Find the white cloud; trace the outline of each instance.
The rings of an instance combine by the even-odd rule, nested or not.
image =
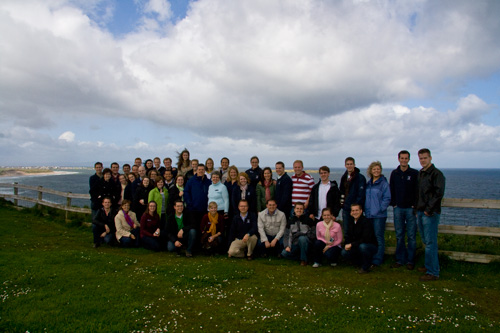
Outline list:
[[[63,133],[57,138],[60,140],[65,141],[69,143],[73,142],[75,138],[75,134],[74,133],[70,131],[67,131]]]

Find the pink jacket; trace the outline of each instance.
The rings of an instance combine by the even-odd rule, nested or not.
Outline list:
[[[333,221],[333,226],[330,230],[330,234],[333,239],[334,239],[333,244],[330,245],[330,247],[334,246],[338,246],[340,247],[343,240],[343,235],[341,225],[337,222]],[[317,223],[316,230],[316,238],[321,241],[325,243],[329,242],[331,240],[325,240],[325,236],[324,238],[326,228],[323,223],[323,221],[321,221]]]

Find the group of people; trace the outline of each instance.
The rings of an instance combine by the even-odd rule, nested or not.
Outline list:
[[[231,257],[246,257],[249,261],[258,256],[276,256],[300,261],[300,265],[318,267],[326,261],[330,266],[337,266],[340,256],[361,266],[358,272],[364,275],[384,263],[385,243],[385,228],[388,207],[393,206],[397,244],[396,260],[392,268],[405,267],[410,270],[415,269],[416,233],[418,228],[425,247],[425,266],[417,269],[425,273],[420,277],[421,281],[439,280],[437,233],[445,187],[445,176],[432,163],[431,150],[424,148],[417,152],[422,167],[419,172],[409,166],[410,154],[406,149],[398,153],[399,166],[391,172],[389,182],[382,172],[382,164],[377,161],[370,163],[367,172],[368,181],[361,173],[352,157],[345,158],[345,172],[338,183],[330,178],[330,170],[326,165],[319,168],[320,180],[316,183],[311,175],[305,172],[302,160],[293,162],[293,174],[290,178],[282,161],[275,163],[276,180],[270,167],[260,168],[257,155],[250,158],[251,168],[242,173],[224,156],[220,162],[220,168],[216,169],[211,157],[203,164],[196,159],[191,159],[187,148],[179,154],[175,168],[170,158],[165,158],[162,166],[158,157],[144,161],[137,157],[133,165],[124,164],[120,175],[118,162],[103,170],[102,162],[94,165],[96,173],[89,178],[93,224],[94,246],[98,248],[102,243],[115,244],[126,247],[142,246],[155,251],[165,250],[190,257],[199,249],[208,254],[224,253]]]

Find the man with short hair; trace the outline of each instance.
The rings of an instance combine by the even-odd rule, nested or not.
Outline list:
[[[132,164],[131,171],[133,173],[138,173],[138,166],[134,164],[133,166]]]
[[[404,265],[410,270],[414,270],[416,245],[416,236],[417,226],[415,212],[415,208],[417,203],[418,185],[418,171],[409,166],[410,154],[407,150],[403,150],[398,153],[398,158],[400,165],[391,173],[390,180],[391,201],[390,205],[394,208],[394,224],[397,243],[395,256],[397,261],[390,268],[398,268]],[[407,233],[408,245],[406,248],[405,239]]]
[[[123,174],[125,175],[126,179],[128,179],[128,175],[131,171],[131,167],[130,164],[125,164],[122,166]]]
[[[119,164],[116,162],[112,162],[114,163],[111,163],[110,167],[112,174],[111,182],[115,185],[116,189],[116,191],[121,192],[121,184],[119,178]]]
[[[286,172],[284,163],[282,161],[278,161],[275,165],[275,169],[278,176],[276,183],[275,194],[275,199],[277,204],[277,208],[285,214],[287,222],[288,221],[292,207],[292,195],[293,183],[291,179]]]
[[[205,164],[197,164],[196,175],[190,178],[184,188],[184,195],[183,197],[190,215],[192,216],[194,224],[199,226],[203,217],[203,215],[207,213],[208,205],[208,193],[211,182],[205,175]]]
[[[153,159],[154,169],[157,170],[158,174],[161,175],[160,169],[161,167],[161,161],[159,157],[156,157]]]
[[[241,200],[238,205],[239,214],[235,215],[231,224],[228,240],[230,245],[228,252],[228,257],[244,257],[246,251],[248,260],[252,260],[253,252],[258,240],[257,235],[257,219],[254,213],[249,211],[249,205],[247,200]]]
[[[438,250],[437,237],[441,211],[441,202],[444,196],[445,186],[445,178],[442,172],[433,165],[430,149],[424,148],[418,151],[419,161],[422,167],[419,173],[418,186],[417,213],[417,221],[421,237],[425,247],[425,267],[419,268],[419,271],[427,273],[420,277],[420,281],[431,281],[438,280],[440,271],[438,255]]]
[[[277,205],[274,199],[267,200],[266,209],[258,213],[258,228],[260,239],[258,246],[260,252],[267,256],[268,251],[276,254],[276,255],[280,253],[283,247],[283,237],[286,227],[287,221],[284,213],[277,209]]]
[[[340,202],[340,192],[337,184],[335,180],[331,181],[329,180],[330,170],[326,165],[319,168],[320,180],[313,187],[309,199],[309,206],[310,218],[319,221],[322,216],[322,212],[324,208],[329,208],[334,222],[341,209]]]
[[[142,159],[140,157],[136,157],[134,161],[134,165],[137,165],[135,166],[140,167],[142,164]]]
[[[312,189],[315,183],[313,177],[303,171],[304,168],[302,160],[296,160],[293,164],[294,172],[295,174],[291,177],[293,185],[292,194],[292,207],[298,202],[303,202],[306,209],[308,208],[309,198]]]
[[[317,225],[305,213],[305,205],[301,202],[296,202],[294,209],[294,215],[292,215],[288,221],[286,231],[284,237],[284,245],[285,249],[281,252],[281,256],[285,258],[294,260],[299,259],[301,266],[307,266],[308,262],[309,248],[312,242],[312,238],[316,238],[315,237],[313,228]]]
[[[196,174],[198,165],[199,165],[199,160],[197,159],[192,159],[191,161],[191,165],[192,169],[187,172],[185,176],[186,182],[188,181]]]
[[[146,168],[142,165],[138,167],[138,173],[139,177],[137,177],[135,181],[132,183],[131,188],[132,194],[135,201],[135,196],[137,187],[141,185],[142,183],[143,178],[146,177]]]
[[[184,204],[181,200],[177,200],[174,204],[174,214],[169,215],[167,220],[165,233],[167,234],[167,248],[169,252],[176,252],[179,256],[182,247],[186,246],[186,257],[192,257],[193,252],[196,239],[196,228],[191,219],[185,217],[184,210]]]
[[[359,169],[355,165],[355,161],[353,157],[347,157],[345,160],[345,166],[346,170],[344,174],[341,178],[340,187],[341,199],[341,203],[343,210],[342,215],[343,219],[344,235],[347,233],[349,225],[348,221],[349,221],[351,210],[351,205],[356,203],[361,205],[362,208],[365,202],[366,186],[366,178],[361,174]]]
[[[164,167],[162,167],[161,166],[160,171],[162,174],[163,175],[166,170],[170,170],[172,173],[172,177],[175,179],[177,175],[177,168],[173,167],[172,166],[172,159],[169,157],[167,157],[163,159]]]
[[[370,273],[370,267],[372,264],[372,259],[377,250],[377,240],[375,236],[373,224],[368,221],[363,214],[363,209],[360,203],[351,204],[351,215],[348,221],[349,225],[348,231],[345,234],[345,246],[341,253],[343,257],[356,263],[361,263],[361,269],[357,272],[360,274]]]
[[[251,168],[245,171],[248,175],[250,179],[250,183],[249,185],[253,187],[255,189],[257,185],[260,180],[260,175],[261,177],[262,170],[259,166],[259,159],[256,155],[250,158]]]
[[[101,205],[98,198],[97,194],[98,194],[97,188],[99,187],[100,180],[103,176],[103,165],[101,162],[97,162],[94,164],[95,174],[89,177],[89,192],[91,195],[91,204],[92,220],[95,217]]]
[[[227,157],[223,157],[220,162],[221,164],[221,166],[219,170],[221,174],[221,182],[223,185],[226,181],[228,176],[228,171],[230,162],[228,158]]]

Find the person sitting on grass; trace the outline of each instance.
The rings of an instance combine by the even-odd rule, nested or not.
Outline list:
[[[180,199],[174,203],[174,214],[168,216],[166,227],[166,232],[168,241],[167,248],[169,252],[175,252],[179,255],[182,248],[186,246],[186,257],[192,257],[193,250],[196,239],[196,230],[192,224],[192,218],[190,218],[184,214],[184,204]]]
[[[98,248],[103,242],[112,245],[114,241],[114,235],[116,231],[114,219],[116,212],[112,208],[112,203],[110,197],[105,197],[102,201],[102,207],[98,211],[96,215],[93,220],[93,225],[92,227],[94,243],[94,248]]]
[[[372,259],[377,250],[377,240],[375,236],[373,224],[368,221],[363,214],[362,206],[359,204],[351,204],[351,216],[348,221],[349,225],[345,238],[345,247],[342,251],[342,256],[347,259],[352,261],[357,264],[361,263],[361,268],[357,273],[365,274],[370,272],[370,267],[372,264]]]
[[[201,233],[201,243],[202,249],[206,251],[209,254],[215,254],[219,250],[223,243],[222,237],[224,228],[224,214],[218,213],[218,207],[216,202],[213,201],[208,204],[209,212],[203,216],[200,227]]]
[[[116,235],[117,241],[124,247],[139,247],[140,231],[140,225],[134,212],[130,210],[131,202],[132,201],[124,199],[121,205],[121,208],[115,217]]]
[[[239,213],[234,216],[231,227],[228,239],[229,243],[228,257],[237,257],[241,258],[245,256],[245,252],[246,250],[248,260],[252,260],[253,252],[258,240],[257,234],[258,230],[257,225],[257,219],[254,213],[249,211],[249,204],[247,200],[240,200],[238,205]]]
[[[161,234],[160,225],[160,217],[157,212],[157,205],[155,201],[148,202],[148,209],[142,216],[140,224],[140,231],[141,241],[144,248],[155,251],[159,251],[161,248],[161,243],[160,238]]]
[[[318,222],[316,226],[316,240],[314,244],[314,262],[313,267],[316,268],[320,266],[324,255],[332,267],[337,265],[339,256],[341,252],[341,244],[343,239],[343,235],[341,225],[335,221],[335,218],[332,214],[330,208],[324,208],[322,211],[322,221]]]
[[[287,225],[288,232],[285,232],[284,243],[285,248],[281,253],[282,257],[295,260],[299,259],[301,266],[307,266],[309,247],[311,243],[311,238],[314,238],[314,221],[304,214],[305,206],[304,202],[296,202],[294,209],[294,215],[291,216]]]

